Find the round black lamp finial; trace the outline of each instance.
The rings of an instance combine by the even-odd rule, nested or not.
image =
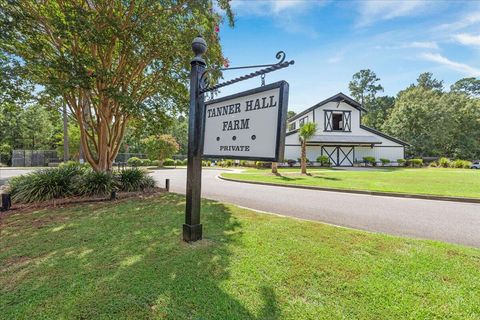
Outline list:
[[[201,57],[207,50],[207,44],[205,40],[199,35],[193,40],[192,45],[192,49],[196,57]]]

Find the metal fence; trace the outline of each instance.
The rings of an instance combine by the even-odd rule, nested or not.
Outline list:
[[[51,163],[56,163],[60,162],[58,156],[57,151],[53,150],[13,150],[12,155],[12,166],[17,167],[26,167],[47,166]]]

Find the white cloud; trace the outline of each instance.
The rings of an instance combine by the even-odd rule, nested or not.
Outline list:
[[[321,7],[328,3],[329,0],[316,1],[306,0],[233,0],[231,3],[232,8],[239,17],[246,16],[272,17],[276,25],[287,32],[297,34],[303,34],[313,38],[317,36],[317,31],[312,25],[308,25],[302,18],[302,15],[314,7]]]
[[[453,39],[459,43],[468,46],[479,46],[480,48],[480,35],[475,35],[464,33],[460,34],[458,34],[453,36]]]
[[[458,19],[459,20],[451,23],[449,23],[443,24],[438,27],[438,29],[443,30],[458,30],[466,28],[480,23],[480,11],[470,13]]]
[[[326,60],[328,64],[335,64],[341,62],[344,58],[344,53],[342,52],[340,53],[338,53],[331,57]]]
[[[435,49],[433,50],[439,49],[439,48],[438,44],[434,41],[412,41],[414,42],[401,43],[403,44],[387,46],[380,45],[375,47],[377,49],[409,49],[413,48],[426,49]]]
[[[363,27],[368,26],[379,20],[389,20],[400,17],[416,15],[423,12],[428,6],[428,2],[421,0],[417,0],[403,1],[399,0],[381,1],[370,0],[366,1],[359,1],[359,10],[360,16],[357,22],[357,27]]]
[[[286,13],[290,14],[295,13],[300,13],[314,6],[319,6],[323,5],[326,1],[293,0],[234,0],[230,3],[233,9],[239,16],[245,15],[249,15],[268,16],[273,14],[276,15]]]
[[[423,53],[421,56],[423,59],[434,62],[447,67],[451,69],[467,75],[467,76],[471,76],[475,77],[480,76],[480,69],[476,68],[460,62],[453,61],[437,53]]]
[[[437,49],[439,48],[436,42],[435,41],[431,41],[417,42],[415,41],[404,45],[405,48],[415,48],[432,49]]]

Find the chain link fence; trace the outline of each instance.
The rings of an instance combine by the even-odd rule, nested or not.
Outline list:
[[[30,167],[47,166],[51,163],[56,163],[60,162],[58,156],[57,151],[53,150],[13,150],[12,155],[12,167]]]
[[[59,158],[56,150],[13,150],[11,162],[13,167],[33,167],[50,166],[48,164],[59,163],[64,160]],[[115,159],[115,163],[126,163],[130,158],[135,157],[142,159],[147,159],[146,155],[141,153],[119,153]]]

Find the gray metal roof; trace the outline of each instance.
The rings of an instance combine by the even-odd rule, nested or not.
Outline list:
[[[353,144],[380,144],[382,143],[377,137],[373,136],[367,136],[345,135],[315,135],[307,142],[312,143],[330,143]]]

